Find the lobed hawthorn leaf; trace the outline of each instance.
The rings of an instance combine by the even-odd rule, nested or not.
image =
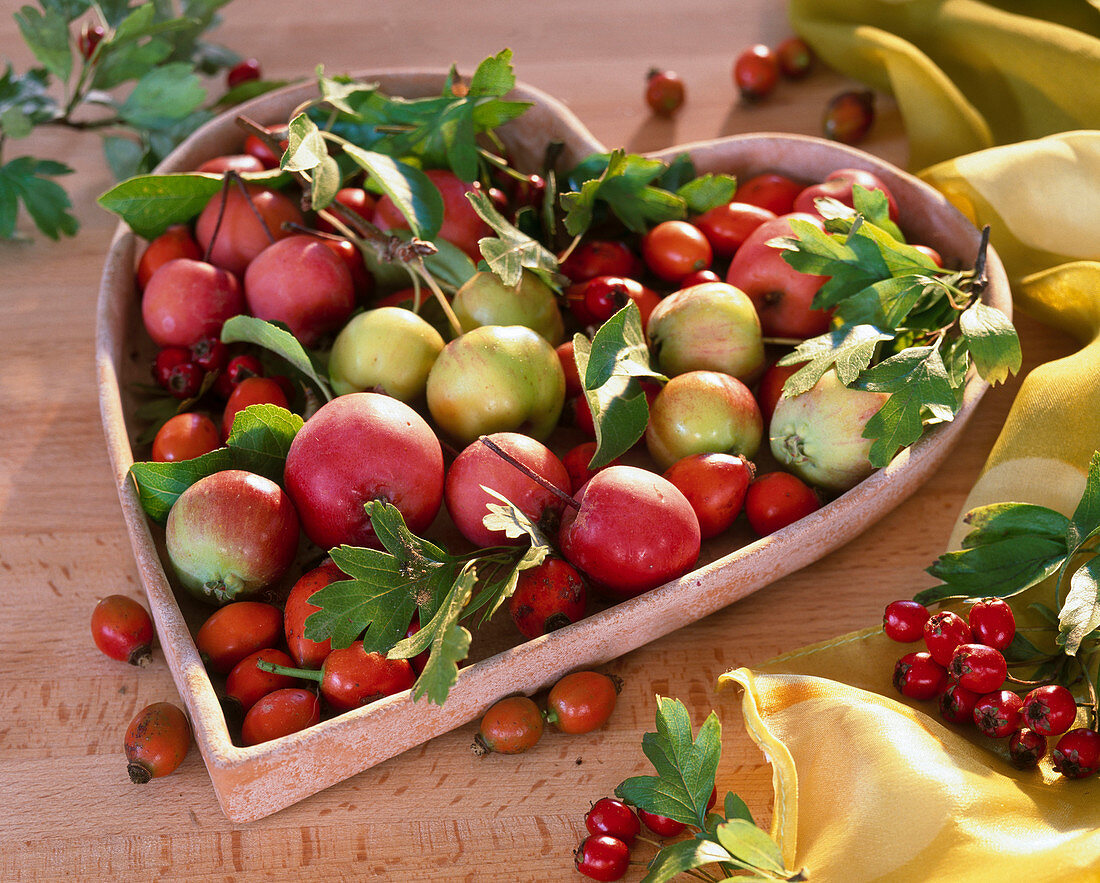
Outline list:
[[[61,235],[74,236],[80,225],[70,211],[71,203],[64,189],[49,178],[71,173],[72,169],[58,162],[41,160],[23,155],[12,160],[0,167],[0,237],[11,239],[14,235],[20,201],[41,233],[56,241]]]
[[[1072,574],[1070,581],[1070,587],[1059,615],[1059,632],[1058,641],[1068,655],[1076,655],[1084,639],[1100,626],[1100,556],[1094,556]]]
[[[164,129],[187,117],[201,106],[206,98],[206,91],[189,63],[181,62],[158,66],[142,76],[118,109],[120,117],[128,124],[140,129]]]
[[[469,81],[467,94],[472,97],[502,97],[515,87],[516,80],[512,62],[513,53],[511,49],[504,49],[495,55],[482,60]]]
[[[737,179],[730,175],[708,173],[691,179],[675,190],[676,195],[684,200],[688,212],[692,214],[702,214],[716,207],[730,203],[737,189]]]
[[[875,282],[847,298],[838,305],[834,314],[835,318],[844,325],[870,324],[882,328],[898,328],[925,294],[928,285],[935,282],[929,277],[915,274],[897,277],[892,277]]]
[[[603,202],[632,231],[643,233],[651,226],[662,221],[683,218],[688,213],[685,199],[652,183],[668,170],[667,163],[624,152],[620,149],[608,154],[607,165],[597,177],[584,181],[579,189],[561,193],[559,200],[565,211],[564,225],[567,232],[574,237],[581,235],[592,224],[597,200]]]
[[[984,379],[993,384],[1005,381],[1009,375],[1017,373],[1022,365],[1022,355],[1019,339],[1011,322],[1005,314],[994,307],[976,301],[959,316],[960,332],[966,340],[977,371]]]
[[[643,750],[657,772],[657,776],[640,776],[628,778],[615,789],[616,796],[643,809],[701,828],[705,825],[707,804],[712,791],[721,749],[721,726],[716,713],[711,712],[693,739],[689,714],[681,701],[658,696],[657,731],[646,733],[642,741]]]
[[[541,243],[519,230],[509,222],[496,210],[487,194],[479,190],[467,192],[467,198],[477,213],[497,234],[496,238],[489,237],[479,240],[479,247],[491,271],[508,287],[518,288],[521,283],[524,270],[534,272],[554,289],[560,292],[559,267],[557,257]]]
[[[780,359],[777,364],[785,366],[807,363],[784,382],[783,392],[789,396],[799,395],[810,390],[829,369],[835,369],[838,377],[845,386],[850,386],[871,363],[881,342],[892,340],[892,336],[869,324],[862,324],[849,327],[842,327],[817,337],[806,340],[796,346],[795,350]]]
[[[24,41],[41,65],[60,81],[67,82],[72,72],[73,60],[67,17],[41,11],[29,5],[25,5],[13,15]]]
[[[323,66],[319,65],[316,69],[319,91],[322,103],[330,105],[337,110],[354,117],[358,116],[358,112],[352,105],[349,100],[354,96],[360,95],[365,96],[374,93],[378,87],[378,82],[368,83],[357,81],[344,77],[333,78],[324,76]]]

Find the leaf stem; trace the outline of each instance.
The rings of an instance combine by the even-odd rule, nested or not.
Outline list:
[[[1089,696],[1088,702],[1086,706],[1091,716],[1091,728],[1096,729],[1100,720],[1100,707],[1098,707],[1098,698],[1096,688],[1089,674],[1088,667],[1085,661],[1081,656],[1076,656],[1081,667],[1084,680],[1086,684]]]
[[[577,500],[554,485],[546,479],[505,451],[487,436],[481,435],[478,440],[507,462],[548,491],[576,510],[580,510],[580,505]]]

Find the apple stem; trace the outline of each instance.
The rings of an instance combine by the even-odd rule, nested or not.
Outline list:
[[[505,451],[487,436],[483,435],[479,437],[479,441],[500,457],[545,489],[554,494],[566,504],[577,510],[581,509],[580,505],[576,499],[569,495]]]
[[[793,347],[803,343],[804,339],[796,338],[770,337],[762,337],[762,342],[767,345],[788,346]]]

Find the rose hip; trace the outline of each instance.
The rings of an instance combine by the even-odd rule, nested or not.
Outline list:
[[[268,694],[260,699],[247,713],[242,724],[241,734],[242,742],[245,746],[255,745],[297,732],[315,724],[320,721],[320,699],[313,691],[297,688],[283,688]]]
[[[959,615],[950,611],[941,611],[931,615],[924,625],[924,638],[927,650],[941,667],[949,665],[955,650],[959,645],[973,642],[969,626]]]
[[[1026,725],[1040,735],[1047,736],[1059,735],[1069,730],[1075,721],[1077,713],[1076,701],[1070,690],[1063,686],[1054,684],[1036,687],[1026,694],[1023,700],[1022,714]]]
[[[210,615],[196,634],[196,645],[205,663],[219,673],[226,674],[243,659],[258,650],[277,646],[283,631],[283,616],[281,610],[273,605],[256,601],[236,601],[223,606]]]
[[[151,661],[151,646],[154,635],[154,626],[149,614],[143,606],[127,596],[115,594],[101,599],[94,608],[91,619],[91,629],[94,642],[99,650],[112,659],[143,667]]]
[[[150,779],[168,775],[176,769],[186,756],[190,743],[190,726],[183,711],[171,703],[159,702],[148,706],[138,713],[128,726],[124,739],[124,751],[128,762],[127,773],[134,784],[146,784]]]
[[[283,651],[273,648],[265,648],[244,658],[230,672],[226,680],[225,697],[240,713],[245,713],[262,698],[275,690],[297,686],[297,680],[289,676],[274,673],[258,667],[257,662],[262,661],[276,665],[293,666],[293,660]]]

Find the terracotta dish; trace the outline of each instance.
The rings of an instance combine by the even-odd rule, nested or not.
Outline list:
[[[226,816],[240,822],[261,818],[477,717],[494,701],[510,693],[535,693],[569,671],[602,664],[753,593],[845,544],[908,497],[936,471],[958,441],[987,385],[975,376],[968,382],[962,407],[952,423],[942,425],[871,476],[812,515],[763,540],[737,530],[706,543],[697,570],[640,597],[597,611],[582,621],[538,639],[518,644],[515,630],[491,634],[463,670],[442,708],[399,694],[330,719],[296,734],[250,748],[235,746],[213,682],[201,662],[192,635],[209,611],[176,594],[164,564],[163,530],[148,522],[128,475],[141,426],[134,421],[135,383],[147,383],[153,347],[143,331],[134,279],[135,260],[143,243],[121,224],[106,259],[98,303],[97,372],[102,418],[124,515],[165,656],[192,721],[195,738]],[[654,155],[667,160],[687,151],[700,172],[729,172],[741,178],[769,169],[807,180],[820,180],[836,168],[855,167],[874,171],[891,187],[901,209],[900,224],[911,240],[934,246],[949,263],[973,264],[980,233],[936,192],[911,176],[859,150],[811,137],[753,134],[684,145]],[[500,132],[519,167],[539,168],[549,140],[563,142],[562,169],[593,152],[607,151],[563,105],[537,90],[520,85],[514,97],[535,102],[531,110]],[[269,94],[200,128],[163,162],[159,172],[188,171],[214,155],[238,152],[243,133],[234,120],[240,112],[261,123],[285,122],[292,109],[317,93],[312,83]],[[439,94],[445,72],[383,71],[363,74],[389,94],[416,97]],[[1010,292],[1000,260],[989,252],[986,301],[1011,314]]]

